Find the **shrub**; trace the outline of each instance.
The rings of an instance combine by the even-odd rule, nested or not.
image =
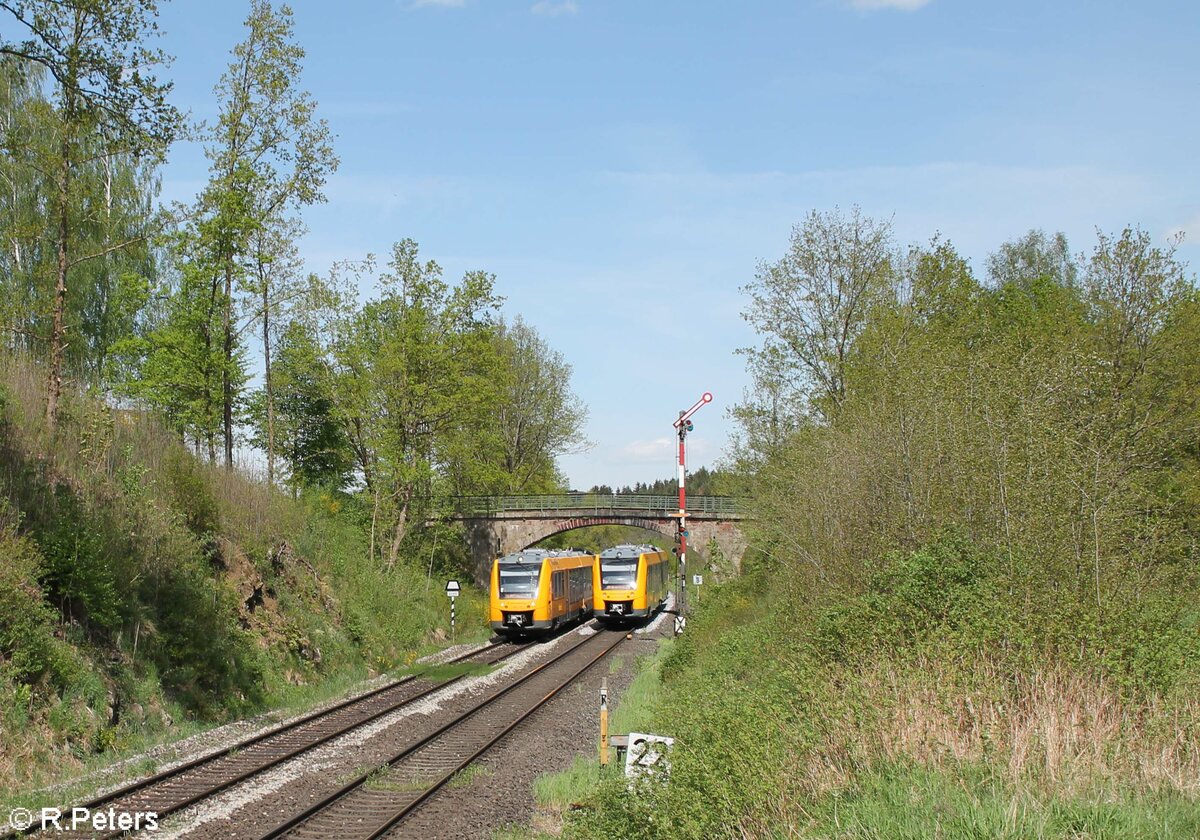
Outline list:
[[[28,685],[36,684],[45,676],[60,690],[65,690],[81,680],[85,666],[70,645],[54,636],[55,613],[44,601],[36,581],[42,569],[42,559],[33,543],[16,535],[11,527],[0,527],[0,657],[0,666],[14,679]]]
[[[180,446],[174,446],[169,449],[165,460],[164,468],[169,505],[189,530],[198,537],[206,539],[219,532],[220,518],[218,505],[204,468]]]

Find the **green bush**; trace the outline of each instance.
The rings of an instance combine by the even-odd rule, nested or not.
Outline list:
[[[1170,837],[1193,836],[1196,804],[1184,795],[1139,787],[1133,770],[1159,747],[1196,739],[1195,703],[1180,694],[1179,715],[1163,702],[1166,692],[1200,684],[1194,610],[1172,593],[1143,593],[1137,606],[1101,613],[1084,599],[1061,596],[1028,603],[1007,587],[1011,565],[977,548],[957,533],[915,551],[888,555],[857,594],[827,593],[823,601],[807,604],[786,579],[757,574],[711,589],[663,660],[661,697],[653,709],[653,731],[676,737],[669,784],[648,783],[630,792],[623,779],[605,779],[579,811],[566,814],[566,836],[668,838],[801,836],[806,837],[1151,837],[1156,824]],[[1086,737],[1108,737],[1102,758],[1087,752],[1062,766],[1079,773],[1097,771],[1096,788],[1071,787],[1041,766],[1051,758],[998,753],[989,733],[1006,733],[1005,720],[1021,732],[1021,749],[1037,752],[1042,735],[1022,729],[1032,720],[1070,720],[1072,709],[1046,706],[1060,698],[1044,680],[1076,674],[1102,704],[1114,702],[1113,677],[1134,695],[1119,716],[1121,731],[1091,729]],[[921,739],[978,725],[978,763],[955,763],[942,746]],[[882,761],[901,743],[926,744],[932,764]],[[977,718],[975,702],[1004,720]],[[907,712],[927,716],[904,729]],[[1169,759],[1188,761],[1183,748]],[[909,706],[898,705],[900,685]]]
[[[44,581],[51,597],[64,600],[71,618],[97,630],[112,631],[118,628],[130,612],[129,589],[120,586],[125,558],[110,549],[105,536],[111,532],[109,523],[91,513],[67,485],[60,485],[42,502],[45,506],[39,515],[33,533],[45,558]]]
[[[180,563],[157,582],[154,598],[156,633],[148,645],[148,651],[155,662],[163,685],[187,707],[204,717],[217,717],[246,710],[261,702],[263,695],[262,675],[263,665],[249,635],[236,625],[236,607],[231,594],[214,581],[199,562],[193,559],[190,563]]]
[[[43,600],[37,580],[42,570],[42,560],[35,547],[29,540],[16,536],[11,529],[0,529],[0,657],[0,666],[11,678],[28,685],[37,684],[44,676],[61,691],[81,681],[86,669],[79,656],[70,645],[55,636],[55,613]]]
[[[865,592],[859,597],[833,601],[818,614],[812,637],[822,657],[846,663],[881,645],[902,649],[936,634],[943,638],[979,640],[994,633],[992,607],[998,598],[996,572],[998,560],[981,552],[959,535],[949,535],[916,551],[891,555],[871,577]]]
[[[1200,645],[1196,645],[1198,613],[1172,589],[1152,588],[1129,599],[1115,595],[1098,605],[1090,593],[1079,594],[1063,588],[1049,588],[1032,594],[1016,579],[1024,574],[1022,565],[979,550],[961,536],[952,534],[912,552],[891,554],[869,580],[862,594],[850,597],[831,596],[817,612],[812,624],[811,644],[822,661],[853,663],[882,650],[894,657],[959,658],[969,660],[983,656],[1016,672],[1053,660],[1103,674],[1127,690],[1141,693],[1169,691],[1177,682],[1200,675]]]
[[[192,533],[201,538],[209,538],[219,532],[220,520],[219,507],[210,482],[203,467],[182,446],[173,446],[165,455],[164,468],[168,496],[167,501],[170,507]]]
[[[1100,664],[1105,672],[1115,678],[1125,690],[1135,692],[1169,692],[1182,681],[1200,676],[1200,612],[1195,605],[1182,600],[1173,592],[1151,592],[1108,613],[1099,621]]]

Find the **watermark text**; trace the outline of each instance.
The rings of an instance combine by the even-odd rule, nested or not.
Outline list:
[[[104,810],[93,810],[83,807],[77,807],[67,810],[56,808],[43,808],[36,811],[18,807],[9,812],[8,827],[21,832],[34,828],[44,831],[70,831],[74,832],[90,830],[98,832],[113,831],[153,831],[159,829],[157,812],[121,811],[111,808]]]

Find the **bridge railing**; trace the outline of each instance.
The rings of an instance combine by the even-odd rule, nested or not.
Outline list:
[[[448,497],[433,500],[435,510],[444,514],[484,516],[513,512],[526,512],[542,514],[600,515],[641,514],[660,516],[678,511],[678,496],[668,495],[571,493],[565,494]],[[735,497],[717,496],[688,496],[687,509],[690,514],[739,516],[747,513],[744,500]]]

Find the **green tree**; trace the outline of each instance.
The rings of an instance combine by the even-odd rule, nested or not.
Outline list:
[[[939,240],[912,252],[905,264],[911,295],[881,300],[872,306],[845,359],[846,398],[836,413],[817,422],[802,422],[778,448],[759,461],[756,483],[761,510],[757,525],[765,555],[782,558],[814,587],[859,587],[878,558],[895,549],[914,549],[952,528],[1003,561],[1002,578],[1013,607],[1072,634],[1061,622],[1095,628],[1115,620],[1148,592],[1159,591],[1179,574],[1196,534],[1200,373],[1195,292],[1169,247],[1157,247],[1142,231],[1128,230],[1114,236],[1100,234],[1090,257],[1066,262],[1066,239],[1035,233],[1004,245],[988,263],[992,281],[982,285],[950,244]]]
[[[405,239],[394,246],[388,272],[380,277],[381,295],[344,320],[333,345],[335,403],[356,463],[370,496],[373,514],[371,546],[374,553],[377,531],[387,523],[391,536],[386,554],[389,567],[396,562],[416,501],[432,494],[447,462],[447,445],[456,430],[481,422],[494,410],[497,391],[495,383],[499,360],[494,337],[495,313],[501,300],[493,292],[494,278],[483,272],[468,272],[455,287],[443,281],[441,268],[433,261],[419,262],[416,242]]]
[[[854,208],[846,218],[837,210],[823,214],[814,211],[792,231],[789,251],[778,262],[760,265],[754,281],[743,289],[750,299],[742,315],[763,338],[762,347],[741,350],[749,358],[756,381],[782,392],[770,402],[811,406],[821,415],[829,418],[847,397],[845,361],[868,320],[872,307],[892,294],[895,277],[890,223],[873,221]]]
[[[51,107],[42,94],[44,74],[39,67],[6,55],[0,63],[0,113],[3,153],[0,157],[0,234],[3,238],[3,247],[0,251],[0,286],[5,292],[0,298],[0,311],[9,349],[43,352],[45,348],[39,338],[43,330],[39,314],[48,313],[53,267],[52,250],[46,247],[45,220],[54,185],[44,170],[44,162],[49,153],[46,145],[54,118]]]
[[[156,305],[144,335],[129,336],[115,348],[128,374],[118,391],[138,398],[161,410],[170,426],[195,444],[197,454],[205,447],[210,463],[216,459],[216,442],[221,430],[220,404],[216,396],[226,376],[240,376],[242,359],[234,359],[236,369],[226,371],[227,361],[219,346],[211,338],[221,330],[220,308],[214,300],[215,287],[199,262],[180,255],[173,280],[164,286],[162,298]],[[177,237],[178,247],[186,246],[187,238]]]
[[[327,124],[315,116],[316,106],[309,93],[299,87],[304,50],[294,42],[292,11],[286,4],[276,9],[268,0],[253,0],[246,24],[248,36],[233,49],[234,59],[214,90],[221,104],[219,121],[210,133],[206,151],[211,163],[210,181],[199,201],[199,222],[192,234],[206,253],[203,263],[216,289],[211,297],[220,303],[222,316],[220,345],[226,361],[221,387],[221,400],[225,466],[232,468],[238,378],[235,364],[239,333],[238,293],[248,282],[251,294],[258,285],[266,353],[269,358],[272,271],[261,270],[275,258],[262,247],[262,234],[286,229],[282,220],[289,210],[324,201],[324,179],[338,166]]]
[[[276,436],[275,432],[276,386],[273,365],[273,328],[277,329],[282,321],[285,332],[289,326],[287,319],[290,310],[295,308],[297,299],[305,298],[319,306],[323,297],[321,285],[315,276],[301,276],[302,263],[295,243],[305,230],[299,221],[276,216],[268,219],[254,231],[250,243],[251,270],[247,285],[255,304],[256,311],[252,320],[261,328],[262,350],[264,370],[261,397],[261,411],[263,434],[259,441],[267,456],[267,483],[273,485],[275,480]]]
[[[55,426],[62,383],[69,273],[78,265],[130,246],[130,241],[114,242],[88,254],[76,251],[78,220],[71,215],[76,168],[99,155],[161,155],[177,133],[180,121],[178,111],[165,100],[172,85],[158,82],[152,72],[167,61],[165,53],[145,47],[145,40],[156,33],[157,4],[152,0],[6,0],[0,4],[29,35],[23,40],[0,39],[0,52],[44,67],[55,89],[56,130],[52,211],[56,226],[55,280],[51,320],[46,416],[51,426]]]
[[[252,413],[256,421],[256,443],[265,448],[272,445],[287,465],[287,479],[295,492],[304,487],[325,487],[339,490],[348,483],[353,464],[345,432],[338,419],[332,391],[332,369],[326,353],[310,323],[303,319],[294,319],[287,324],[277,345],[274,372],[274,410],[269,414],[265,387],[256,394]],[[274,444],[267,443],[269,435],[274,435]]]
[[[111,381],[110,352],[114,343],[137,330],[141,313],[158,272],[158,257],[150,235],[162,225],[151,203],[157,189],[153,161],[107,152],[94,137],[81,142],[80,162],[74,170],[70,214],[74,222],[73,240],[76,253],[100,254],[73,267],[65,320],[74,334],[63,352],[66,371],[96,385]],[[42,357],[47,355],[53,321],[56,256],[46,220],[55,191],[53,172],[57,149],[52,142],[60,121],[41,90],[45,74],[39,67],[7,56],[0,63],[0,140],[6,153],[0,162],[0,237],[6,246],[0,250],[0,286],[5,290],[0,307],[0,327],[9,337],[9,346]]]
[[[551,348],[541,336],[518,316],[511,324],[499,321],[495,333],[496,351],[499,355],[498,384],[494,410],[482,417],[477,429],[460,442],[463,455],[453,464],[460,476],[453,486],[460,492],[517,493],[549,492],[563,486],[556,468],[556,456],[588,446],[583,430],[587,419],[586,405],[570,390],[571,367],[560,353]],[[469,466],[490,465],[490,475],[471,480]]]
[[[1039,279],[1048,279],[1064,286],[1074,286],[1078,276],[1078,267],[1071,255],[1066,237],[1061,231],[1051,236],[1040,230],[1031,230],[1018,240],[1004,243],[987,260],[987,274],[991,283],[998,287],[1007,284],[1023,285]]]

